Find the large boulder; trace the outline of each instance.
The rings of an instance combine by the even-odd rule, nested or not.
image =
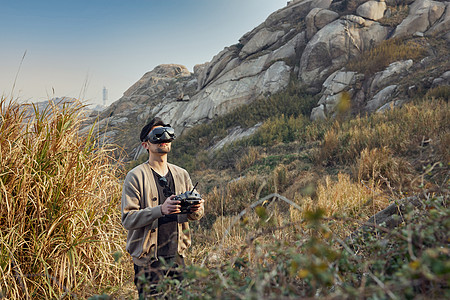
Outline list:
[[[252,101],[260,96],[277,92],[285,88],[288,84],[290,79],[291,69],[284,61],[278,61],[272,64],[267,69],[265,65],[269,55],[265,55],[250,61],[247,61],[239,66],[228,72],[204,88],[191,98],[189,102],[176,102],[156,108],[157,114],[169,122],[181,131],[194,125],[202,123],[231,111],[239,106]]]
[[[376,21],[377,20],[382,19],[386,10],[386,3],[383,1],[367,1],[359,6],[356,11],[357,15],[358,15],[364,18]]]
[[[300,59],[299,74],[299,79],[307,85],[318,88],[327,76],[343,66],[351,59],[358,57],[364,51],[386,39],[389,33],[389,29],[375,22],[369,21],[357,16],[349,16],[345,18],[337,20],[327,25],[316,33],[306,46]]]
[[[307,29],[306,30],[307,34],[307,38],[310,39],[317,33],[317,31],[321,29],[326,25],[330,23],[339,18],[339,14],[333,11],[327,9],[321,8],[313,8],[307,16],[305,20]]]
[[[397,85],[391,85],[386,87],[377,93],[372,99],[368,101],[366,107],[366,111],[371,112],[373,112],[378,109],[391,100],[394,93],[397,89]]]
[[[445,6],[446,4],[445,13],[441,17],[426,33],[427,36],[437,36],[443,34],[447,41],[448,42],[450,42],[450,1],[445,2]]]
[[[404,19],[400,25],[398,25],[394,33],[393,37],[397,37],[410,36],[417,32],[424,33],[435,24],[434,31],[448,29],[448,14],[447,16],[447,20],[442,20],[444,21],[443,25],[439,26],[437,25],[441,22],[437,22],[443,15],[447,5],[442,2],[433,1],[429,0],[416,0],[410,7],[410,11],[408,17]]]
[[[313,108],[310,117],[313,122],[314,121],[323,120],[327,118],[325,111],[325,105],[321,104],[323,105],[316,106],[318,107]]]
[[[323,84],[322,92],[322,96],[318,103],[318,107],[314,108],[311,114],[311,119],[313,120],[322,119],[335,114],[337,106],[341,100],[345,92],[350,96],[353,92],[352,87],[355,83],[357,79],[357,73],[350,71],[336,71],[327,78]]]
[[[259,30],[262,26],[270,28],[279,26],[279,24],[287,23],[291,24],[295,24],[304,19],[311,10],[315,8],[321,8],[328,9],[333,1],[331,0],[304,0],[302,1],[297,1],[273,13],[266,19],[264,23],[257,27],[253,30],[243,36],[239,41],[244,44],[249,38],[249,37],[255,34],[255,31]]]
[[[446,71],[441,75],[433,80],[432,85],[432,87],[443,86],[449,86],[450,84],[450,71]]]
[[[204,87],[216,78],[222,73],[227,66],[237,55],[234,47],[226,47],[221,52],[214,56],[211,62],[204,65],[201,70],[198,77],[198,90]]]
[[[224,138],[211,147],[210,150],[215,151],[222,149],[225,145],[242,139],[251,135],[255,133],[257,130],[262,124],[263,123],[259,123],[254,126],[248,129],[237,127],[233,128],[228,131],[228,135]]]
[[[257,32],[244,46],[241,50],[239,54],[239,58],[243,59],[250,55],[265,49],[277,42],[284,34],[285,31],[279,30],[272,32],[266,28],[264,28]]]
[[[134,84],[126,91],[124,93],[124,97],[130,97],[134,95],[148,95],[155,94],[159,93],[165,89],[167,81],[170,81],[174,78],[186,77],[190,77],[192,75],[185,66],[174,64],[167,64],[163,65],[160,65],[151,71],[145,74]]]
[[[382,88],[388,85],[395,79],[397,79],[406,74],[413,64],[413,62],[410,58],[409,60],[394,62],[389,65],[386,69],[375,74],[369,88],[369,94],[373,94],[373,93],[378,91]]]
[[[174,64],[164,64],[156,67],[151,71],[145,74],[133,85],[129,88],[119,100],[115,102],[106,110],[100,116],[109,120],[107,124],[114,124],[118,126],[125,120],[124,117],[139,123],[146,122],[148,118],[155,114],[155,107],[165,106],[166,104],[179,101],[187,98],[195,93],[197,85],[197,80],[195,76],[189,72],[185,66]],[[151,110],[149,104],[151,104]]]
[[[356,1],[309,0],[293,0],[285,7],[273,13],[261,24],[241,37],[237,44],[226,47],[209,62],[195,66],[192,74],[182,65],[162,65],[147,73],[124,93],[123,97],[114,103],[100,116],[99,127],[110,125],[104,135],[109,139],[113,138],[124,146],[130,155],[140,155],[137,138],[140,129],[151,117],[159,116],[174,126],[178,134],[195,125],[207,122],[238,107],[287,88],[293,74],[314,94],[320,93],[321,98],[311,113],[311,119],[331,118],[344,110],[350,113],[360,113],[380,111],[401,105],[418,89],[422,90],[449,84],[448,52],[442,51],[442,44],[426,43],[429,36],[450,39],[450,16],[449,1],[414,0]],[[413,38],[428,49],[427,58],[414,62],[407,60],[394,63],[384,70],[373,75],[353,72],[346,69],[348,62],[359,58],[364,51],[371,49],[392,36]],[[386,6],[408,5],[409,14],[396,29],[386,12]],[[376,21],[384,17],[383,25]]]
[[[247,58],[254,59],[254,56],[259,56],[276,51],[292,41],[293,37],[302,32],[294,28],[299,24],[313,8],[328,8],[333,0],[306,0],[304,1],[297,1],[271,14],[263,23],[244,35],[239,40],[239,44],[227,47],[212,59],[198,76],[198,90],[202,89],[219,77],[226,73],[238,65],[245,62]]]
[[[323,96],[333,95],[341,92],[345,90],[350,85],[355,83],[355,80],[356,72],[350,71],[336,71],[331,75],[327,78],[323,84]]]
[[[296,53],[300,51],[298,50],[306,46],[306,41],[305,32],[303,31],[296,35],[282,46],[277,49],[273,51],[269,54],[268,61],[273,62],[281,60],[288,60],[293,58],[296,57]]]

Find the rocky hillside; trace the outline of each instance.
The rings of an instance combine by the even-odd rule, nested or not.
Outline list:
[[[311,113],[311,119],[334,117],[344,105],[350,113],[373,112],[403,104],[419,93],[438,86],[450,84],[450,55],[449,51],[450,33],[450,2],[425,0],[390,0],[382,1],[344,0],[340,1],[324,0],[299,0],[288,2],[287,6],[273,13],[260,25],[242,36],[237,44],[226,47],[207,63],[195,66],[193,74],[181,65],[161,65],[146,74],[125,92],[123,96],[100,115],[100,127],[109,140],[122,144],[130,159],[136,159],[141,152],[138,139],[140,129],[152,117],[159,116],[173,125],[180,135],[187,129],[229,112],[237,107],[285,89],[291,80],[296,80],[314,95],[319,94],[319,101]]]

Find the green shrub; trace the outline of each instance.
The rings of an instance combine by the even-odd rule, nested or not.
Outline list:
[[[279,143],[287,143],[292,142],[298,140],[302,137],[302,132],[305,128],[309,121],[306,117],[302,116],[292,116],[288,117],[284,115],[279,116],[271,118],[268,121],[264,122],[254,135],[247,139],[247,143],[254,146],[268,146],[273,145]]]

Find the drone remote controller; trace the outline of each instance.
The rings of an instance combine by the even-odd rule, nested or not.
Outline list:
[[[202,198],[200,194],[194,191],[198,183],[195,183],[197,184],[193,187],[192,191],[188,191],[184,193],[177,195],[172,199],[180,201],[181,211],[180,213],[182,214],[186,213],[190,213],[190,208],[192,205],[199,204]]]

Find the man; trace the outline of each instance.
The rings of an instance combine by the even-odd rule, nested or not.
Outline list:
[[[199,220],[204,214],[204,199],[200,200],[200,204],[192,205],[189,209],[189,213],[181,213],[180,201],[174,200],[174,196],[194,189],[188,171],[167,162],[167,156],[171,149],[171,142],[175,137],[173,129],[159,118],[155,118],[141,130],[140,139],[144,148],[148,151],[149,157],[148,161],[136,167],[127,174],[123,187],[121,208],[122,214],[122,224],[128,231],[126,248],[132,257],[135,271],[135,282],[141,299],[149,295],[155,295],[154,288],[147,292],[149,283],[155,284],[164,276],[171,276],[180,280],[182,274],[178,271],[179,267],[184,267],[184,259],[185,251],[191,243],[188,220]],[[142,278],[146,278],[145,282],[141,282]],[[166,263],[172,267],[167,268]]]

